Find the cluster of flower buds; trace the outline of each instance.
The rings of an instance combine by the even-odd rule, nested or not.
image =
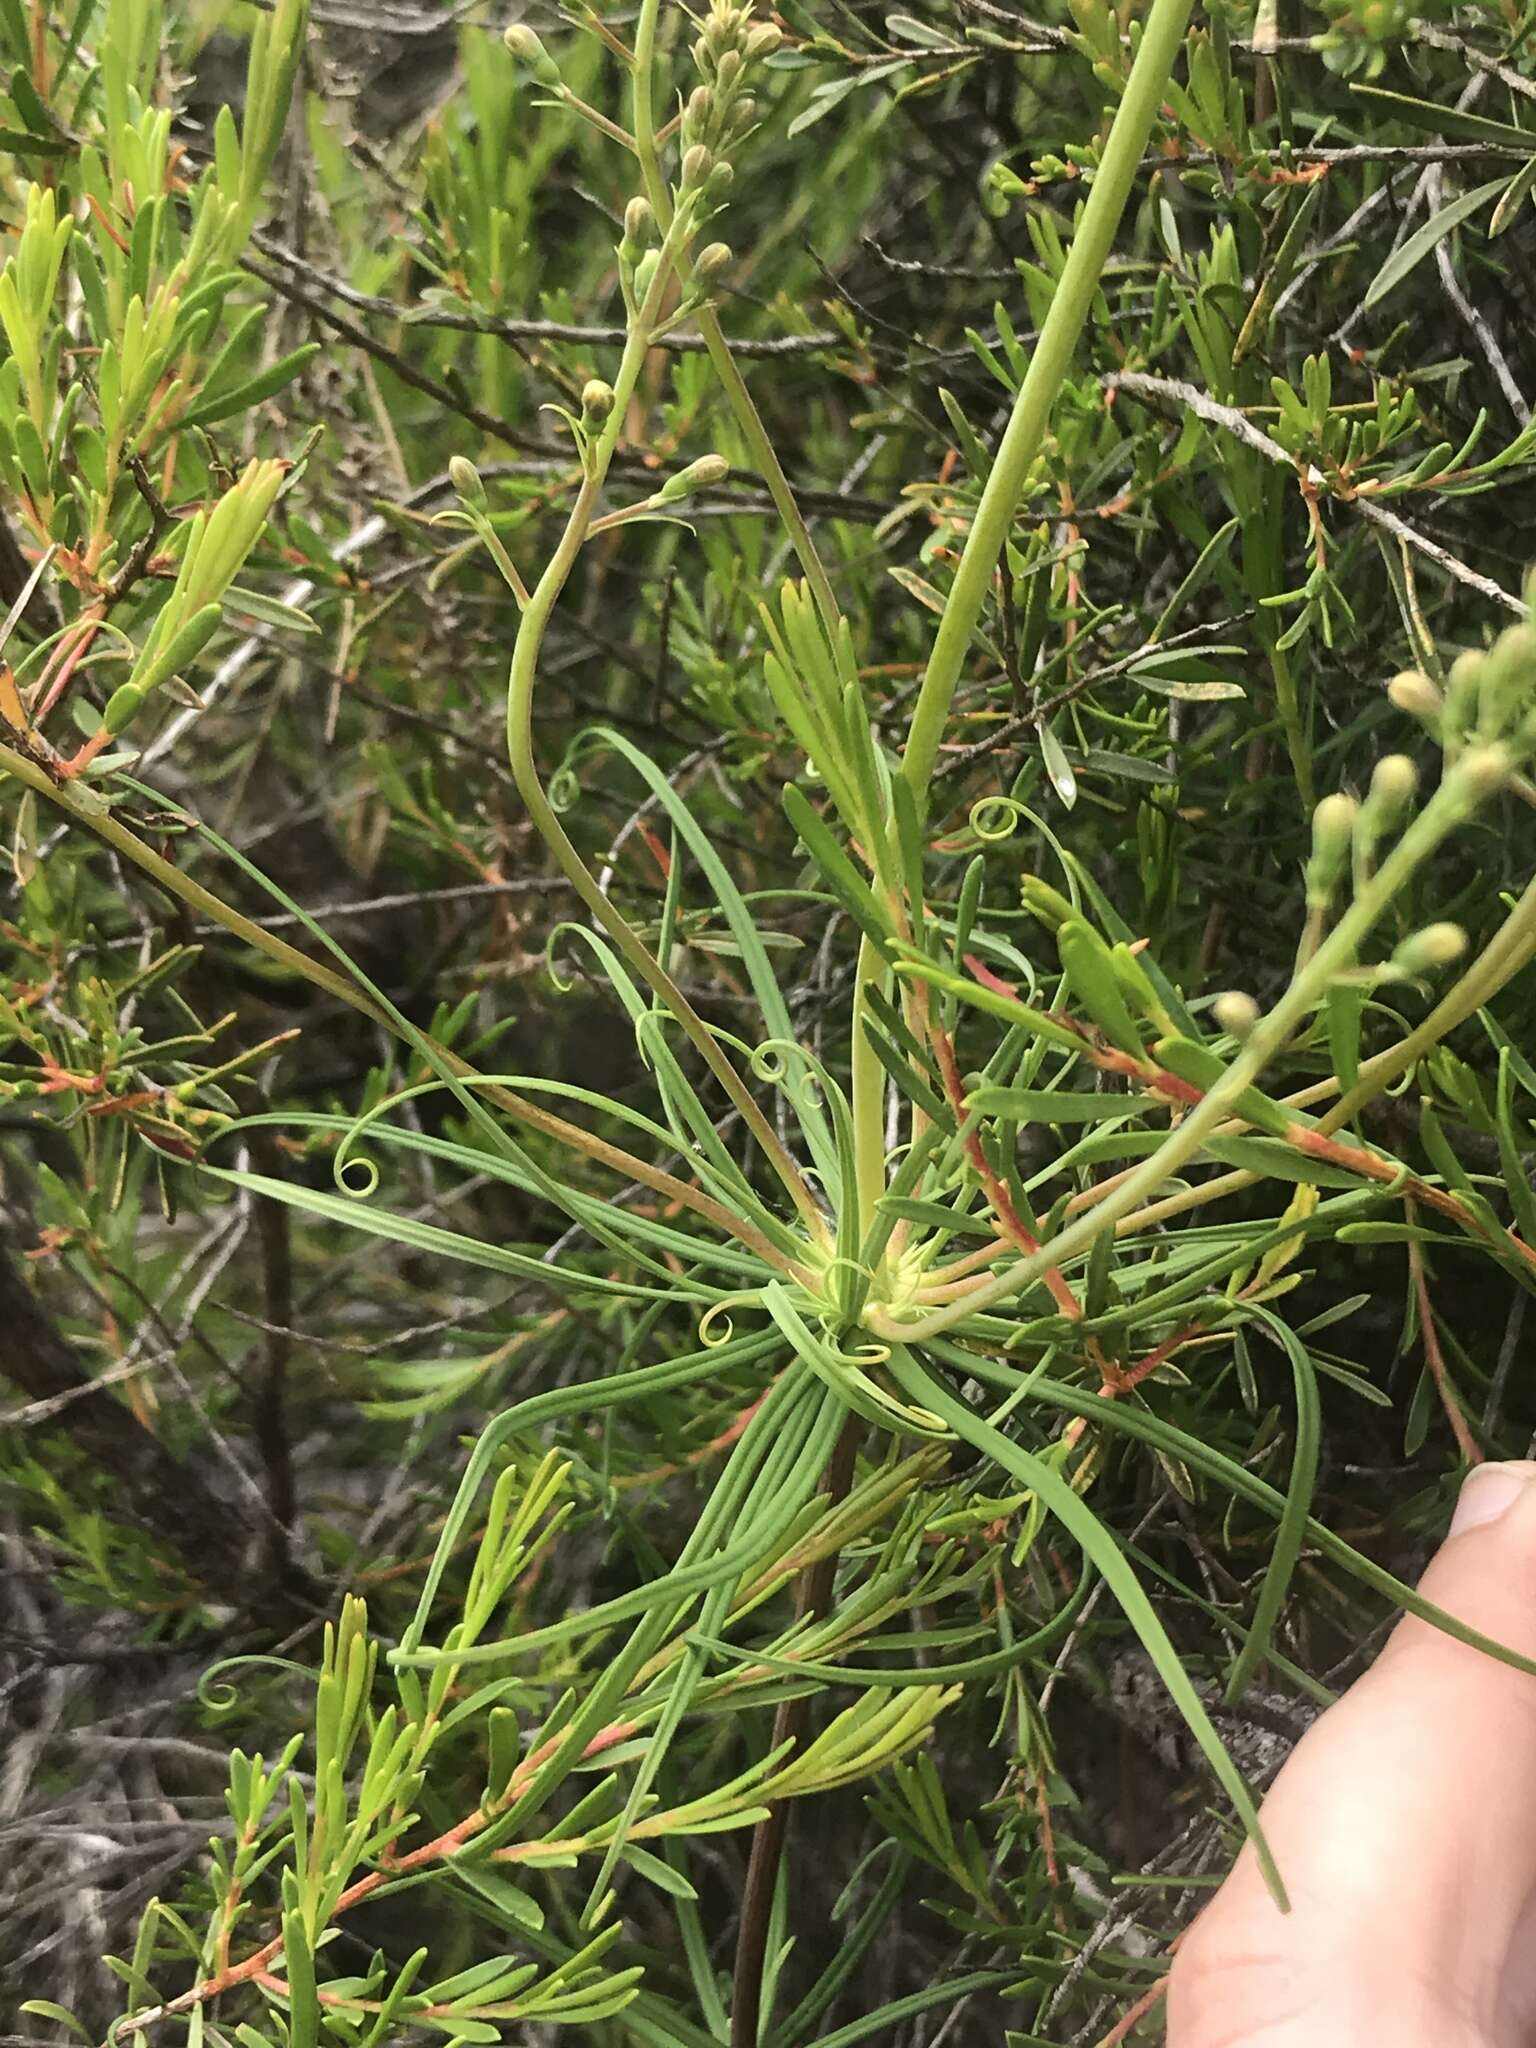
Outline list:
[[[682,155],[680,193],[701,195],[707,207],[719,206],[723,201],[732,181],[731,151],[756,121],[756,102],[745,89],[748,63],[769,56],[780,46],[781,33],[773,23],[753,23],[749,7],[731,4],[731,0],[715,0],[692,51],[703,82],[691,94],[684,109],[681,130]]]
[[[1447,762],[1474,798],[1502,784],[1536,752],[1536,623],[1519,623],[1502,631],[1487,650],[1467,650],[1455,658],[1442,688],[1427,675],[1414,669],[1395,676],[1388,685],[1388,697],[1396,708],[1414,717],[1440,742]],[[1527,584],[1527,601],[1536,598],[1536,578]]]

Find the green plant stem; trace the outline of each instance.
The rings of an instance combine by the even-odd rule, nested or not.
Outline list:
[[[1367,1101],[1371,1100],[1444,1037],[1494,997],[1536,954],[1536,883],[1530,882],[1499,931],[1432,1011],[1417,1027],[1398,1043],[1362,1064],[1357,1082],[1320,1121],[1320,1129],[1329,1134],[1347,1124]]]
[[[1287,651],[1276,647],[1271,652],[1270,658],[1278,714],[1284,735],[1302,809],[1309,813],[1315,805],[1315,787],[1311,758],[1302,722],[1298,692]]]
[[[1411,1033],[1362,1064],[1357,1082],[1317,1123],[1318,1133],[1328,1137],[1350,1123],[1365,1106],[1466,1019],[1489,1002],[1536,954],[1536,883],[1529,884],[1499,932],[1430,1013]],[[1260,1183],[1263,1175],[1240,1169],[1217,1175],[1122,1217],[1116,1234],[1132,1234]],[[1282,1105],[1300,1108],[1326,1099],[1339,1085],[1336,1079],[1317,1083],[1280,1099]]]
[[[712,307],[704,306],[695,317],[713,367],[754,464],[783,523],[826,630],[834,643],[841,614],[827,573],[776,452]],[[670,229],[672,210],[656,139],[654,112],[654,71],[658,0],[643,0],[636,33],[634,61],[635,148],[647,200],[664,232]],[[692,274],[685,250],[678,253],[678,277],[685,287]]]
[[[866,1315],[866,1328],[881,1338],[918,1345],[953,1328],[1085,1251],[1102,1233],[1129,1215],[1199,1151],[1220,1123],[1230,1116],[1243,1090],[1253,1083],[1325,992],[1335,974],[1354,965],[1361,945],[1392,900],[1440,843],[1467,815],[1469,790],[1466,780],[1453,768],[1432,801],[1403,834],[1364,893],[1356,899],[1306,967],[1272,1009],[1261,1019],[1233,1064],[1161,1145],[1111,1194],[1033,1254],[1001,1272],[958,1301],[912,1323],[878,1312]]]
[[[1192,0],[1153,0],[1137,54],[1061,277],[982,494],[938,628],[909,729],[902,770],[920,810],[924,806],[953,699],[1003,544],[1087,318],[1185,30]]]
[[[511,774],[535,828],[582,901],[617,944],[626,961],[674,1015],[740,1115],[785,1188],[814,1240],[826,1242],[826,1226],[808,1185],[752,1095],[689,1000],[605,894],[563,828],[540,779],[533,753],[533,707],[544,631],[590,531],[594,510],[638,381],[669,278],[674,243],[680,240],[674,221],[643,305],[636,312],[613,384],[614,400],[601,436],[589,449],[587,472],[558,545],[535,588],[520,621],[508,681],[506,732]]]

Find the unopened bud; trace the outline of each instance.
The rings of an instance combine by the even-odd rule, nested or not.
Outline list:
[[[754,96],[746,93],[737,100],[732,110],[729,123],[729,140],[740,140],[753,125],[757,115],[757,103]]]
[[[753,27],[746,38],[746,52],[752,59],[761,59],[773,56],[781,46],[783,41],[782,33],[776,24],[764,22]]]
[[[714,164],[705,185],[705,198],[710,205],[719,205],[724,202],[734,182],[734,169],[728,161],[722,161]]]
[[[694,261],[694,275],[698,281],[707,283],[717,278],[730,267],[734,260],[733,251],[726,243],[718,241],[706,246]]]
[[[686,104],[682,123],[684,136],[691,141],[701,139],[707,132],[715,110],[715,100],[711,89],[705,85],[700,85],[693,90]]]
[[[709,151],[702,144],[694,144],[684,152],[681,168],[682,188],[686,191],[695,189],[702,185],[713,167],[713,160]]]
[[[654,218],[649,202],[642,195],[636,195],[629,200],[624,213],[624,239],[637,249],[649,238]]]
[[[713,78],[716,67],[715,53],[706,40],[701,37],[692,45],[692,54],[696,68],[707,78]]]
[[[722,92],[731,92],[740,81],[745,67],[743,58],[739,50],[734,48],[722,53],[717,66],[717,82]]]
[[[1417,788],[1418,774],[1414,762],[1404,754],[1392,754],[1378,762],[1373,772],[1367,808],[1373,829],[1388,830],[1395,825],[1410,804]]]
[[[1462,955],[1467,945],[1467,935],[1461,926],[1451,922],[1439,922],[1425,927],[1404,940],[1394,952],[1392,965],[1404,973],[1417,975],[1433,968],[1450,964]]]
[[[1313,812],[1312,853],[1305,871],[1308,902],[1315,904],[1328,902],[1350,850],[1359,809],[1356,799],[1341,793],[1324,796]]]
[[[483,481],[477,468],[470,460],[459,454],[449,459],[448,468],[449,477],[454,489],[461,499],[478,506],[486,503],[486,495]]]
[[[725,459],[717,454],[710,454],[697,459],[683,470],[667,480],[655,497],[656,504],[668,504],[678,502],[701,489],[717,485],[725,481],[729,474],[729,465]]]
[[[536,32],[524,23],[515,23],[505,31],[503,39],[506,47],[517,60],[531,70],[539,83],[552,87],[559,87],[562,83],[560,71]]]
[[[1260,1013],[1258,1003],[1245,991],[1231,990],[1216,997],[1212,1005],[1212,1014],[1220,1029],[1238,1040],[1247,1039],[1257,1023]]]
[[[582,390],[581,397],[582,412],[585,418],[599,421],[607,418],[613,409],[615,394],[611,385],[600,379],[592,379],[587,381]]]
[[[1394,676],[1387,686],[1387,696],[1396,709],[1421,720],[1429,720],[1438,715],[1443,703],[1441,692],[1429,676],[1418,670],[1406,670]]]

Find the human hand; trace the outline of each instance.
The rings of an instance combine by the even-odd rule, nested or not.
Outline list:
[[[1402,1619],[1373,1668],[1312,1726],[1288,1760],[1262,1805],[1262,1822],[1292,1901],[1284,1915],[1270,1898],[1251,1846],[1178,1947],[1169,1988],[1168,2048],[1531,2048],[1536,2042],[1536,1680],[1412,1617]],[[1421,1582],[1425,1598],[1526,1657],[1536,1657],[1536,1462],[1478,1466],[1464,1484],[1449,1535]]]

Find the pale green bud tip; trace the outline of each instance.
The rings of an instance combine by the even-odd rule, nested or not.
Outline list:
[[[1401,943],[1394,955],[1394,964],[1406,972],[1417,974],[1432,968],[1447,965],[1459,958],[1467,948],[1467,935],[1460,926],[1452,922],[1440,922],[1425,927]]]
[[[485,495],[483,481],[474,463],[459,454],[449,459],[448,472],[453,487],[461,498],[475,502],[483,501]]]
[[[713,160],[708,150],[700,144],[695,144],[684,153],[681,169],[684,190],[697,188],[705,181],[713,166]]]
[[[562,83],[559,70],[537,33],[524,23],[516,23],[505,30],[503,39],[506,47],[517,60],[532,70],[539,82],[548,86],[557,87]]]
[[[1437,715],[1442,705],[1441,693],[1433,681],[1420,670],[1407,670],[1395,675],[1387,685],[1387,694],[1394,707],[1416,718],[1427,719]]]
[[[1350,843],[1359,809],[1358,800],[1344,793],[1333,793],[1322,798],[1315,808],[1313,819],[1313,842],[1315,851],[1343,851]]]
[[[1219,995],[1212,1004],[1212,1014],[1220,1029],[1239,1040],[1247,1038],[1257,1023],[1260,1013],[1258,1004],[1248,992],[1233,990]]]
[[[657,495],[658,503],[675,503],[699,490],[723,483],[729,474],[729,465],[724,458],[714,453],[698,459],[668,480]]]
[[[715,242],[706,246],[697,257],[694,267],[696,277],[706,281],[717,277],[730,267],[734,259],[732,249],[724,242]]]
[[[1370,795],[1392,805],[1402,805],[1407,802],[1419,784],[1419,771],[1405,754],[1385,754],[1378,761],[1370,779]]]
[[[1314,903],[1327,903],[1350,849],[1359,811],[1357,800],[1340,792],[1323,797],[1313,812],[1312,852],[1306,875],[1308,899]]]
[[[624,213],[624,236],[632,244],[640,244],[649,234],[653,221],[653,212],[648,202],[643,196],[635,195],[629,202]]]
[[[604,420],[612,410],[615,400],[615,394],[611,385],[600,379],[591,379],[584,385],[581,395],[582,412],[586,417]]]
[[[754,27],[747,36],[746,49],[751,57],[761,59],[772,55],[782,46],[783,38],[781,30],[774,23],[762,23]]]

